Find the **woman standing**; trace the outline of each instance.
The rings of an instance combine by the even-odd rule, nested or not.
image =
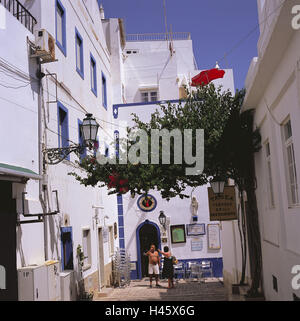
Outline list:
[[[162,274],[162,278],[168,278],[168,288],[174,288],[173,277],[174,277],[173,258],[173,257],[170,251],[169,250],[168,246],[164,246],[164,251],[162,251],[158,249],[159,253],[160,253],[165,256],[164,261]]]

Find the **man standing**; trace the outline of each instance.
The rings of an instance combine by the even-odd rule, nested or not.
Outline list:
[[[160,261],[160,257],[158,251],[156,251],[155,246],[154,244],[151,244],[150,249],[145,255],[147,255],[149,259],[148,274],[149,272],[150,282],[150,288],[152,288],[152,277],[154,274],[156,282],[156,287],[160,287],[160,285],[158,283],[159,271]]]

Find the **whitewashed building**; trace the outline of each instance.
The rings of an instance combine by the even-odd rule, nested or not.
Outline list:
[[[32,299],[61,299],[58,272],[75,271],[74,279],[76,284],[83,279],[86,291],[99,291],[102,287],[112,285],[112,256],[118,244],[117,217],[117,201],[116,196],[107,197],[107,191],[81,185],[67,173],[74,172],[84,175],[76,162],[80,160],[74,152],[65,160],[56,165],[49,165],[45,160],[44,151],[50,148],[65,147],[82,143],[79,127],[86,114],[91,112],[100,125],[99,134],[99,148],[104,150],[112,119],[112,85],[111,56],[107,46],[101,20],[101,15],[97,1],[77,1],[57,0],[45,1],[0,1],[0,37],[2,45],[0,49],[1,67],[0,79],[1,129],[0,184],[3,201],[0,207],[1,213],[1,257],[0,265],[6,269],[6,290],[0,292],[4,299],[16,299],[23,297],[24,287],[20,279],[24,273],[19,274],[19,292],[17,280],[17,269],[35,265],[39,266],[45,263],[57,266],[53,269],[55,276],[51,284],[40,280],[39,296],[32,293]],[[55,51],[55,59],[51,58],[39,70],[36,58],[30,58],[35,51],[36,36],[48,36],[54,37]],[[84,257],[82,274],[77,257],[77,245],[82,247]],[[42,296],[43,287],[57,291],[55,295]],[[31,290],[27,287],[26,294]]]
[[[131,257],[131,279],[139,279],[147,275],[147,258],[142,254],[149,249],[151,243],[162,249],[167,244],[182,266],[181,277],[188,266],[188,262],[194,262],[207,261],[211,262],[214,276],[221,277],[223,265],[222,258],[222,244],[213,248],[208,248],[208,232],[209,224],[216,225],[220,236],[219,222],[211,222],[209,216],[207,186],[193,189],[189,188],[184,192],[188,195],[196,197],[198,204],[197,219],[193,220],[191,198],[183,200],[177,197],[168,201],[162,198],[158,192],[150,191],[151,203],[148,207],[143,204],[144,196],[136,196],[132,198],[129,193],[118,198],[118,211],[120,246],[128,251]],[[120,122],[120,132],[126,125],[133,126],[132,113],[137,114],[144,121],[149,121],[151,113],[159,108],[158,104],[163,104],[169,101],[177,105],[180,99],[185,99],[184,85],[189,87],[192,78],[200,72],[196,66],[193,51],[193,47],[190,33],[175,33],[171,34],[138,34],[126,36],[126,45],[123,51],[123,65],[120,73],[122,81],[122,97],[114,96],[113,115],[115,120]],[[225,78],[214,81],[216,85],[223,85],[224,90],[228,89],[234,92],[233,74],[232,70],[225,70]],[[178,228],[185,231],[182,241],[177,243],[173,236],[171,231]],[[201,224],[202,231],[193,235],[187,232],[194,223]],[[159,222],[159,217],[161,210],[167,216],[167,224],[163,227]]]
[[[260,36],[258,42],[258,57],[253,58],[248,73],[245,84],[247,92],[242,110],[255,109],[254,125],[260,129],[262,140],[262,150],[255,155],[255,164],[257,183],[257,197],[263,261],[263,290],[267,300],[295,300],[300,297],[299,281],[300,265],[300,238],[299,234],[300,218],[299,200],[300,146],[299,139],[300,101],[299,97],[300,87],[300,42],[299,19],[299,5],[298,1],[268,0],[258,0],[258,14],[260,25]],[[236,245],[236,251],[232,253],[233,260],[227,264],[228,276],[233,281],[237,281],[234,274],[240,272],[240,251]],[[226,241],[230,244],[230,236],[228,232]],[[292,20],[298,29],[293,28]]]
[[[165,34],[155,35],[125,35],[122,19],[105,19],[103,9],[98,7],[98,1],[82,0],[75,1],[63,0],[40,1],[36,0],[11,1],[0,1],[0,40],[7,45],[0,47],[0,105],[3,122],[0,128],[0,180],[1,198],[0,213],[1,275],[6,272],[4,290],[0,290],[1,299],[63,300],[75,299],[76,285],[83,281],[86,291],[100,291],[103,287],[112,285],[112,256],[117,248],[127,249],[131,257],[131,279],[140,278],[146,274],[146,263],[140,254],[152,241],[162,248],[167,243],[180,262],[209,260],[213,264],[213,276],[222,276],[222,241],[217,248],[208,249],[207,224],[214,224],[220,227],[218,222],[209,222],[207,187],[188,189],[186,193],[196,197],[198,204],[197,221],[192,221],[191,200],[174,199],[169,202],[163,200],[157,192],[151,191],[153,203],[150,209],[142,209],[141,197],[131,198],[128,194],[121,196],[108,196],[107,190],[80,185],[69,172],[85,175],[76,162],[81,160],[73,153],[66,159],[55,165],[48,164],[45,151],[50,148],[67,147],[82,143],[79,127],[86,114],[91,112],[100,126],[98,137],[100,151],[110,153],[109,143],[126,124],[130,125],[132,111],[147,121],[159,102],[168,101],[176,103],[185,96],[184,86],[189,85],[191,78],[200,72],[195,64],[191,39],[189,33],[173,33],[172,42],[164,40]],[[35,56],[37,39],[49,35],[50,41],[43,42],[48,52],[40,69]],[[185,238],[183,243],[172,244],[171,227],[184,224]],[[234,92],[233,70],[226,70],[225,77],[214,82]],[[187,235],[187,225],[195,222],[204,227],[203,232],[195,236]],[[70,270],[75,271],[71,285],[72,293],[66,293],[66,279]],[[158,217],[162,210],[167,217],[166,229],[159,224]],[[78,244],[82,248],[84,257],[82,270],[77,255]]]

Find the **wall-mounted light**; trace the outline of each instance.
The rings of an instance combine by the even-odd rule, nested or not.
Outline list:
[[[217,179],[212,179],[214,180],[210,181],[211,188],[212,188],[214,193],[217,194],[222,194],[224,192],[225,182],[225,181]]]
[[[74,152],[78,155],[82,154],[87,146],[90,149],[94,148],[94,145],[97,140],[97,134],[99,125],[94,118],[92,114],[86,114],[86,118],[84,118],[81,126],[80,127],[83,139],[83,144],[73,144],[67,147],[55,148],[45,149],[43,152],[45,156],[45,160],[48,164],[53,165],[57,164],[67,158],[70,153]]]

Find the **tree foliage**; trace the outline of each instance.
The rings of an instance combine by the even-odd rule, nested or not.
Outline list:
[[[74,173],[73,174],[82,184],[94,186],[98,185],[111,187],[110,175],[117,174],[121,181],[126,181],[126,185],[117,184],[114,188],[110,188],[110,193],[124,193],[128,191],[134,194],[143,194],[152,189],[158,190],[164,198],[169,199],[176,196],[189,197],[183,193],[187,186],[198,186],[206,184],[211,176],[215,176],[217,172],[223,175],[233,171],[223,167],[223,155],[219,152],[225,141],[224,131],[229,129],[228,123],[240,110],[245,91],[239,91],[233,96],[230,91],[222,91],[221,87],[216,89],[214,85],[210,84],[190,93],[185,101],[175,104],[160,105],[151,116],[149,122],[142,122],[137,115],[133,114],[133,119],[136,125],[128,130],[128,134],[135,129],[143,129],[148,133],[149,143],[148,142],[149,154],[148,164],[134,164],[128,163],[124,165],[118,163],[114,164],[108,163],[104,165],[98,164],[94,157],[88,157],[80,164],[86,171],[86,176],[82,177]],[[172,139],[170,144],[171,164],[162,164],[161,159],[162,155],[160,146],[160,164],[151,164],[151,129],[168,130],[178,129],[182,132],[186,129],[204,129],[204,169],[202,175],[186,176],[186,168],[192,166],[185,163],[184,154],[182,164],[173,164],[175,143]],[[119,144],[128,151],[136,142],[130,141],[129,136]],[[192,136],[193,151],[196,147],[195,135]],[[226,166],[235,165],[228,159]],[[224,154],[229,155],[226,149]]]

